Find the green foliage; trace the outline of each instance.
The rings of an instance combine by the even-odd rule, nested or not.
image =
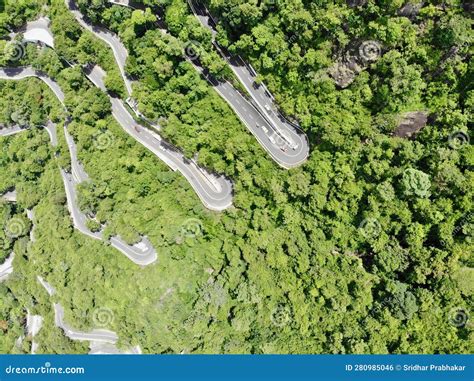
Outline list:
[[[473,224],[472,218],[473,150],[468,138],[472,133],[473,98],[470,19],[457,2],[441,7],[427,2],[415,18],[397,16],[401,1],[385,1],[351,9],[345,3],[286,1],[274,2],[212,1],[210,10],[219,20],[218,41],[251,62],[286,114],[296,117],[311,139],[311,155],[303,166],[286,172],[275,165],[226,104],[182,57],[188,42],[195,41],[202,63],[213,72],[229,78],[229,70],[213,49],[210,34],[191,14],[184,0],[149,1],[144,4],[161,7],[141,12],[97,1],[77,1],[85,14],[119,34],[130,53],[126,70],[136,81],[133,94],[142,113],[163,125],[162,134],[209,169],[228,175],[234,182],[234,206],[221,214],[206,211],[186,180],[125,134],[112,118],[108,98],[87,81],[80,67],[67,68],[59,57],[82,64],[99,63],[107,72],[106,87],[123,97],[124,85],[109,48],[81,29],[60,0],[56,0],[43,11],[51,17],[57,52],[28,48],[23,63],[31,63],[57,79],[66,93],[66,104],[73,117],[69,129],[77,143],[79,158],[92,180],[79,188],[81,209],[95,218],[89,221],[91,230],[105,224],[105,237],[118,235],[131,244],[145,234],[158,250],[159,262],[142,270],[114,249],[82,235],[72,228],[58,166],[68,167],[68,153],[62,133],[56,158],[44,131],[38,128],[17,136],[0,139],[0,192],[16,187],[19,199],[17,205],[0,205],[0,224],[15,216],[22,218],[27,207],[36,211],[35,242],[28,242],[27,233],[3,244],[0,260],[15,250],[15,272],[25,278],[12,277],[1,290],[2,352],[29,351],[13,344],[23,329],[26,307],[45,316],[45,327],[39,333],[40,352],[87,352],[87,346],[69,341],[54,327],[50,299],[35,279],[40,274],[57,288],[57,300],[65,307],[67,322],[80,329],[94,328],[93,313],[98,306],[113,308],[114,320],[110,328],[118,332],[123,346],[139,344],[145,353],[467,353],[472,351],[472,325],[453,325],[449,313],[461,309],[472,312]],[[18,82],[0,81],[1,124],[26,123],[36,128],[50,119],[59,122],[66,118],[53,94],[37,79]],[[326,72],[340,54],[362,40],[379,40],[382,54],[344,90],[338,89]],[[390,136],[401,113],[427,109],[435,118],[412,140]],[[3,28],[19,25],[39,12],[36,2],[27,12],[22,4],[9,3],[10,12],[0,18]],[[164,34],[155,26],[156,11],[162,14],[170,34]],[[7,314],[19,317],[4,329]]]
[[[405,195],[409,196],[414,195],[421,197],[427,197],[431,194],[429,190],[431,186],[429,175],[421,171],[411,168],[407,168],[404,172],[402,176],[402,184],[403,190]]]

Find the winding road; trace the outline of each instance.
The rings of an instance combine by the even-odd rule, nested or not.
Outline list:
[[[77,331],[68,326],[64,321],[64,309],[60,304],[56,303],[54,304],[55,320],[55,325],[61,328],[64,332],[66,336],[73,340],[86,341],[99,341],[114,344],[118,341],[118,337],[116,333],[108,330],[98,329],[89,332],[85,332]]]
[[[76,187],[80,182],[87,181],[89,177],[77,159],[76,147],[74,142],[67,130],[67,123],[65,123],[64,130],[71,158],[71,175],[61,168],[61,174],[63,181],[67,198],[67,204],[74,226],[77,230],[93,239],[102,240],[103,238],[101,232],[92,232],[87,226],[88,217],[77,208],[77,194]],[[129,245],[119,237],[114,237],[111,240],[111,245],[137,264],[143,266],[151,264],[157,260],[157,254],[149,240],[144,237],[140,243],[136,245]],[[23,68],[4,68],[0,69],[0,79],[20,80],[30,77],[36,77],[44,81],[51,89],[62,104],[64,105],[65,96],[58,84],[47,76],[31,67],[25,67]]]
[[[116,98],[109,97],[112,104],[112,114],[123,129],[136,140],[154,153],[157,157],[168,165],[173,171],[177,170],[182,173],[191,185],[205,206],[210,210],[219,211],[225,210],[232,205],[232,184],[226,177],[213,175],[200,167],[191,159],[187,159],[177,148],[163,140],[159,135],[138,124],[130,114],[122,101]],[[125,63],[128,53],[118,37],[105,29],[93,26],[86,22],[72,0],[65,0],[66,4],[80,25],[108,43],[113,49],[117,63],[120,68],[125,80],[129,80],[124,73]],[[32,68],[26,68],[21,75],[21,79],[30,76],[39,76],[42,80],[48,79],[47,83],[52,89],[60,100],[64,103],[64,94],[56,83],[47,77],[36,71],[32,72]],[[89,79],[98,87],[106,92],[103,78],[105,73],[96,66],[88,75]],[[80,166],[71,161],[73,175],[79,179],[85,179]],[[4,69],[13,71],[6,72],[6,79],[17,79],[19,73],[12,69]],[[72,156],[74,154],[75,148],[73,140],[66,135]],[[2,78],[2,71],[0,71],[0,78]],[[130,254],[134,256],[138,253]]]
[[[272,158],[276,162],[282,167],[286,169],[297,167],[306,160],[309,153],[309,147],[306,136],[287,122],[283,123],[283,127],[277,128],[265,118],[255,105],[245,97],[234,87],[229,82],[223,81],[219,81],[204,72],[204,70],[197,63],[199,57],[186,58],[202,76],[207,79],[217,92],[230,106],[249,131],[254,135],[261,146]],[[115,44],[116,51],[124,47],[116,35],[113,40],[110,39],[109,44]],[[109,1],[109,3],[125,6],[133,8],[130,1]],[[202,23],[206,22],[207,18],[203,18]],[[92,26],[88,24],[88,29],[91,30]],[[123,64],[118,59],[117,64]],[[160,29],[164,33],[168,32]],[[71,7],[72,0],[69,2]],[[83,17],[80,21],[84,22]]]
[[[232,205],[232,183],[226,178],[213,175],[197,165],[194,161],[188,159],[172,145],[164,141],[159,135],[137,123],[131,115],[124,104],[120,99],[110,97],[112,108],[112,113],[114,117],[124,130],[131,136],[147,148],[170,167],[172,170],[181,172],[189,182],[205,206],[209,209],[217,211],[222,211]],[[104,80],[105,73],[101,68],[96,65],[85,75],[99,88],[106,92]]]
[[[206,74],[202,68],[190,59],[187,60],[200,72],[202,76],[208,80],[217,92],[231,107],[250,132],[254,135],[260,144],[281,167],[288,169],[296,167],[306,160],[308,153],[308,146],[303,134],[292,134],[292,141],[296,142],[296,146],[291,148],[287,139],[282,138],[282,134],[288,135],[286,132],[278,133],[256,108],[253,103],[249,102],[238,90],[227,81],[219,81],[211,76]]]
[[[74,227],[84,234],[88,236],[93,239],[102,240],[102,234],[99,232],[93,232],[88,229],[87,224],[88,219],[86,215],[80,211],[77,207],[77,202],[76,183],[74,179],[73,175],[68,173],[62,169],[60,169],[61,174],[63,181],[66,193],[67,204],[73,223]]]
[[[14,125],[16,126],[6,127],[0,127],[0,136],[6,137],[12,135],[20,133],[29,129],[29,127],[27,126],[22,126]],[[48,121],[48,123],[44,127],[49,135],[52,146],[55,147],[57,146],[57,139],[56,128],[55,124],[50,121]]]
[[[117,35],[104,28],[93,25],[86,21],[73,0],[65,0],[66,5],[72,14],[82,27],[89,31],[110,46],[117,62],[129,96],[132,94],[132,81],[127,76],[125,72],[125,68],[128,52]]]
[[[54,303],[53,306],[55,314],[55,325],[63,330],[65,335],[72,340],[81,341],[90,341],[90,349],[89,354],[141,354],[141,350],[138,346],[126,351],[120,351],[116,346],[118,339],[118,337],[116,333],[112,331],[104,329],[96,329],[86,332],[75,330],[65,323],[64,318],[64,308],[58,303]]]
[[[64,94],[58,84],[46,75],[30,66],[26,67],[18,67],[0,68],[0,79],[9,80],[20,80],[32,77],[36,77],[40,79],[47,84],[63,105],[64,103]]]
[[[270,144],[265,144],[264,147],[280,165],[288,169],[302,164],[307,158],[309,154],[309,145],[307,137],[301,129],[284,118],[278,110],[273,97],[264,84],[257,84],[255,71],[239,57],[233,56],[216,42],[215,37],[217,33],[214,22],[208,10],[198,1],[188,0],[188,3],[193,13],[199,20],[204,27],[211,31],[214,45],[219,52],[228,63],[230,67],[245,89],[251,95],[252,103],[261,116],[266,120],[271,127],[271,132],[265,134],[265,138],[278,148],[278,153],[270,152]],[[221,94],[227,100],[230,95],[238,90],[231,90],[232,85],[228,84],[225,90],[229,95]],[[250,128],[247,122],[245,123],[255,136],[257,127],[252,127],[255,123],[250,123]],[[261,142],[262,135],[261,131],[257,138],[262,145],[267,141]],[[242,106],[239,106],[240,112],[236,111],[238,115],[242,114]]]
[[[112,331],[103,329],[97,329],[87,332],[78,331],[70,327],[64,320],[64,308],[58,303],[53,303],[54,315],[55,313],[54,322],[58,328],[62,329],[65,335],[72,340],[83,341],[90,341],[90,349],[89,354],[140,354],[141,350],[138,345],[130,350],[121,352],[116,346],[118,339],[118,337],[116,333]],[[52,286],[41,277],[37,276],[38,280],[45,289],[50,297],[54,295],[56,291]],[[39,331],[38,324],[42,322],[37,320],[35,326],[32,320],[31,333],[35,333],[35,327]]]

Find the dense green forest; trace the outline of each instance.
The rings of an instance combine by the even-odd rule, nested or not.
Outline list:
[[[238,84],[211,43],[211,35],[192,14],[185,0],[148,0],[146,12],[113,5],[104,0],[77,0],[83,14],[118,34],[128,50],[127,73],[134,81],[133,95],[143,113],[163,126],[163,135],[204,166],[228,176],[234,183],[234,206],[221,214],[206,210],[185,179],[169,169],[152,154],[123,132],[111,115],[109,99],[87,80],[80,65],[97,62],[107,73],[107,88],[125,98],[124,85],[110,48],[78,25],[62,0],[5,1],[0,18],[0,65],[32,65],[56,79],[64,90],[72,121],[68,128],[77,142],[79,158],[92,179],[80,189],[80,207],[107,225],[106,235],[119,234],[131,243],[145,233],[158,251],[159,262],[141,269],[115,250],[72,229],[59,167],[69,167],[69,155],[62,130],[66,114],[48,87],[39,80],[0,81],[0,125],[28,124],[29,131],[0,140],[0,193],[15,188],[18,194],[17,204],[0,203],[0,263],[15,250],[14,275],[0,285],[0,352],[21,353],[30,351],[28,339],[20,347],[14,343],[24,329],[26,309],[45,317],[45,324],[36,338],[40,353],[86,353],[87,345],[70,341],[54,326],[52,301],[62,302],[69,324],[80,329],[94,328],[94,311],[105,307],[114,313],[109,328],[119,333],[120,346],[139,345],[145,353],[465,353],[473,350],[474,264],[473,173],[474,151],[470,143],[474,106],[472,44],[472,10],[460,1],[427,2],[411,12],[401,11],[404,1],[346,1],[258,0],[208,1],[209,8],[219,22],[218,42],[251,63],[286,115],[298,121],[310,139],[311,153],[305,165],[288,171],[278,167],[214,90],[184,58],[184,49],[191,40],[197,46],[202,64],[213,73]],[[6,35],[42,14],[50,17],[56,50],[20,43],[21,57],[10,50]],[[367,63],[348,86],[337,86],[330,70],[348,53],[353,55],[362,41],[374,41],[380,49],[378,58]],[[397,137],[394,132],[405,113],[417,111],[429,113],[428,124],[412,139]],[[53,149],[42,126],[50,119],[57,124],[60,147]],[[35,210],[35,242],[29,241],[26,208]],[[36,278],[39,274],[57,289],[56,295],[49,297]],[[7,234],[12,219],[24,222],[21,235]],[[66,61],[79,64],[71,68]]]

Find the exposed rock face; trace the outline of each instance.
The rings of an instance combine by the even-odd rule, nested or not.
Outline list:
[[[368,0],[347,0],[347,2],[348,6],[353,8],[355,7],[362,6],[366,5],[367,1]]]
[[[344,88],[348,86],[353,82],[358,72],[351,70],[350,65],[344,62],[336,62],[329,70],[329,75],[333,78],[335,82],[339,87]]]
[[[411,3],[409,2],[401,7],[397,12],[397,15],[405,17],[411,19],[415,18],[418,14],[423,5],[423,2],[415,3]]]
[[[467,0],[463,2],[463,9],[467,12],[471,14],[471,15],[474,14],[474,1],[472,0]]]
[[[359,44],[355,44],[351,47],[346,52],[328,71],[328,73],[339,87],[344,88],[351,84],[359,73],[368,67],[370,63],[376,61],[381,55],[381,45],[375,41],[368,40]]]
[[[428,121],[428,113],[424,111],[417,111],[413,112],[410,112],[404,115],[400,123],[393,133],[396,136],[404,138],[410,138],[417,134],[423,127],[425,127]]]

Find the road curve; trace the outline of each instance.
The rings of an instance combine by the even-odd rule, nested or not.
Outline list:
[[[205,74],[202,68],[195,63],[193,59],[187,59],[215,89],[220,96],[229,104],[239,118],[247,128],[256,138],[259,143],[270,156],[282,167],[288,169],[298,166],[305,161],[309,153],[308,146],[305,136],[301,134],[294,133],[291,127],[289,132],[276,130],[272,124],[267,121],[257,109],[252,102],[250,102],[237,90],[230,83],[218,81],[210,76]],[[122,1],[109,1],[109,3],[134,8],[128,0]],[[296,143],[291,145],[289,141]],[[163,34],[168,32],[162,30]]]
[[[86,341],[95,341],[106,342],[111,344],[115,344],[118,340],[118,337],[116,333],[112,331],[101,329],[95,329],[89,332],[85,332],[77,331],[68,326],[64,321],[64,309],[60,304],[56,303],[54,304],[55,320],[55,325],[63,330],[66,336],[73,340]]]
[[[77,201],[76,184],[73,176],[62,169],[60,169],[66,193],[67,203],[68,209],[70,213],[73,223],[74,227],[82,233],[88,236],[93,239],[102,240],[102,234],[99,232],[94,232],[90,231],[87,227],[87,216],[80,211],[77,206]]]
[[[73,221],[74,227],[82,233],[94,239],[103,240],[103,236],[101,232],[93,232],[87,228],[87,216],[78,209],[77,204],[77,195],[76,188],[77,182],[72,174],[67,173],[61,169],[61,176],[62,176],[66,192],[68,208]],[[151,242],[145,237],[137,244],[133,245],[129,245],[119,237],[112,237],[110,240],[110,245],[119,251],[136,264],[142,266],[146,266],[152,264],[158,259],[158,255]]]
[[[54,322],[58,328],[62,329],[65,335],[72,340],[83,341],[90,341],[90,349],[89,354],[142,354],[139,345],[127,351],[119,351],[115,345],[118,341],[118,337],[116,333],[112,331],[103,329],[95,329],[88,332],[84,332],[75,330],[65,323],[64,318],[64,308],[58,303],[53,303],[54,315],[55,313]],[[53,296],[56,292],[54,288],[41,277],[37,275],[37,279],[46,290],[49,296]]]
[[[125,68],[128,52],[117,35],[104,28],[93,25],[88,22],[81,13],[73,0],[65,0],[65,3],[69,10],[81,26],[91,32],[111,47],[115,58],[117,62],[129,96],[132,94],[132,81],[127,76],[125,72]]]
[[[45,128],[48,133],[50,137],[51,145],[55,148],[58,144],[57,136],[56,125],[50,121],[48,121],[45,127]]]
[[[61,169],[61,174],[65,188],[68,208],[72,218],[74,226],[82,233],[92,238],[100,240],[102,236],[98,233],[91,232],[86,226],[87,217],[77,209],[77,197],[74,180],[71,175]],[[0,79],[20,80],[30,77],[36,77],[44,81],[52,90],[60,102],[64,105],[65,96],[58,84],[46,75],[30,67],[25,67],[21,68],[0,68]],[[71,156],[71,164],[73,172],[79,181],[87,180],[88,176],[82,168],[75,155],[75,145],[70,136],[67,132],[65,123],[64,128]]]
[[[141,350],[139,346],[137,346],[125,351],[120,351],[116,346],[118,339],[118,337],[116,333],[112,331],[104,329],[95,329],[88,332],[84,332],[75,330],[65,323],[64,318],[64,308],[58,303],[54,303],[53,306],[55,314],[55,325],[61,329],[62,329],[65,335],[72,340],[79,341],[90,341],[90,349],[89,354],[142,354]]]
[[[175,147],[161,139],[159,135],[139,125],[132,117],[123,103],[118,98],[110,98],[112,105],[112,114],[126,132],[151,151],[175,171],[179,171],[184,175],[207,208],[216,211],[222,211],[232,205],[232,183],[223,177],[218,177],[202,169],[193,161],[185,158]],[[68,7],[80,24],[100,38],[105,38],[114,51],[117,62],[123,74],[126,60],[126,50],[119,38],[108,30],[91,25],[85,21],[82,15],[72,0],[65,0]],[[98,88],[107,91],[103,80],[104,72],[96,66],[88,74],[89,78]],[[120,54],[115,52],[123,52]]]
[[[215,39],[216,31],[214,22],[208,10],[198,1],[188,0],[188,3],[193,13],[199,20],[204,27],[211,31],[213,38],[214,45],[219,52],[228,63],[232,70],[246,90],[251,96],[253,104],[263,117],[269,122],[275,134],[279,136],[279,146],[283,146],[286,150],[281,150],[277,162],[287,168],[295,167],[303,163],[307,158],[309,154],[309,145],[307,137],[299,127],[291,123],[281,115],[274,101],[274,97],[270,93],[264,84],[258,85],[256,82],[256,72],[239,57],[235,57],[218,45]]]
[[[0,126],[0,136],[6,137],[12,135],[28,130],[30,128],[27,126],[20,126],[16,125],[14,126],[8,127],[4,127]],[[46,125],[44,127],[49,135],[52,146],[55,147],[57,146],[57,139],[56,128],[55,124],[50,121],[48,121]]]
[[[191,185],[205,206],[210,210],[219,211],[226,209],[232,205],[232,183],[222,176],[218,177],[199,167],[194,161],[185,158],[177,148],[166,142],[157,134],[139,125],[129,113],[126,107],[119,99],[110,97],[112,105],[112,114],[124,130],[135,139],[151,151],[175,171],[179,170]],[[68,7],[80,24],[101,39],[107,39],[107,43],[112,47],[118,65],[123,73],[128,53],[118,37],[106,29],[94,26],[86,22],[73,0],[65,0]],[[96,65],[87,75],[92,82],[103,91],[107,91],[103,80],[104,72]]]
[[[138,124],[131,115],[121,100],[110,97],[112,105],[112,113],[114,117],[124,130],[131,136],[151,151],[172,169],[181,172],[189,182],[205,206],[209,209],[217,211],[222,211],[232,205],[232,183],[227,179],[222,176],[218,177],[209,173],[199,166],[193,161],[188,159],[172,145],[166,142],[157,134]],[[105,91],[105,86],[103,81],[104,73],[98,66],[94,66],[86,75],[96,86]]]
[[[39,19],[27,23],[24,32],[23,37],[24,41],[29,42],[35,42],[40,41],[46,45],[54,49],[54,36],[49,28],[50,20],[47,18],[39,18]]]
[[[23,33],[23,42],[32,42],[36,43],[39,42],[50,47],[54,49],[54,37],[49,27],[50,23],[49,19],[45,17],[42,17],[36,20],[27,22],[26,24],[21,27],[15,32],[9,34],[10,39],[14,39],[18,33]]]
[[[89,177],[77,159],[76,147],[74,142],[67,130],[67,123],[64,124],[64,131],[71,158],[71,165],[72,175],[61,169],[61,174],[65,189],[68,209],[72,218],[74,227],[82,233],[94,239],[101,240],[103,239],[101,232],[92,232],[87,227],[87,217],[81,212],[77,206],[77,198],[76,185],[81,182],[88,181]],[[157,254],[147,237],[143,237],[141,242],[136,245],[129,245],[116,236],[111,245],[137,264],[142,266],[150,264],[157,260]],[[58,84],[47,76],[29,67],[23,68],[6,68],[0,69],[0,79],[9,79],[18,80],[30,77],[37,77],[44,81],[52,90],[64,106],[65,96]]]
[[[7,137],[27,130],[29,128],[17,125],[16,125],[14,126],[8,127],[4,127],[0,126],[0,136]]]
[[[129,245],[119,237],[115,236],[110,238],[111,246],[115,248],[123,253],[131,260],[135,263],[142,266],[146,266],[152,264],[158,259],[157,254],[152,244],[146,237],[142,237],[142,240],[137,244],[133,245]]]
[[[31,77],[36,77],[40,79],[47,84],[62,104],[64,104],[65,97],[60,87],[56,82],[46,75],[40,71],[36,70],[30,66],[25,67],[20,67],[16,68],[14,67],[4,68],[0,68],[0,79],[11,80],[20,80]]]
[[[13,271],[13,262],[15,254],[12,252],[7,258],[4,262],[4,263],[0,265],[0,282],[6,280]]]
[[[227,102],[247,128],[255,137],[267,153],[283,168],[288,169],[295,167],[299,165],[306,160],[308,153],[304,137],[298,134],[294,135],[292,139],[296,142],[297,147],[293,149],[289,144],[287,139],[283,139],[280,133],[274,129],[273,125],[267,121],[256,108],[253,103],[248,101],[238,90],[227,81],[219,81],[204,72],[202,68],[194,63],[190,58],[188,60],[214,88],[221,97]]]

